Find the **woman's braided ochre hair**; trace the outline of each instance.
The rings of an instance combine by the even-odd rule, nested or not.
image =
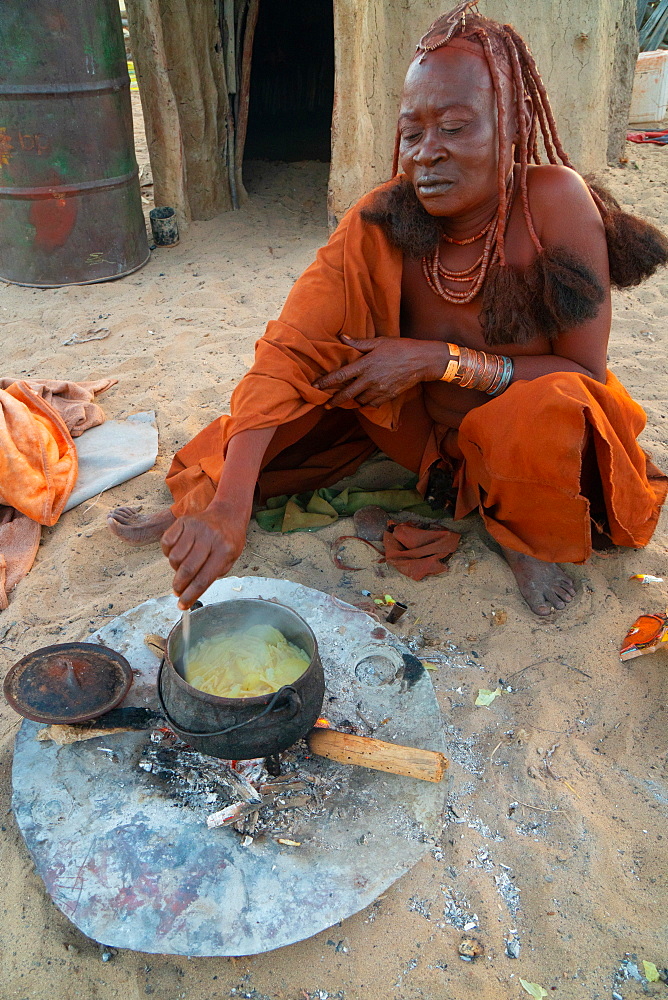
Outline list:
[[[528,164],[541,164],[540,137],[549,163],[575,169],[563,147],[546,90],[535,61],[525,41],[511,25],[498,23],[479,14],[475,0],[466,0],[436,20],[417,45],[415,59],[424,61],[431,52],[453,43],[478,45],[490,71],[496,99],[498,146],[498,199],[495,256],[497,263],[486,279],[482,292],[481,321],[488,344],[525,342],[537,335],[557,336],[561,331],[596,314],[604,296],[599,282],[583,262],[577,260],[565,249],[544,250],[533,223],[528,194]],[[637,284],[668,261],[668,240],[660,231],[643,220],[623,212],[612,196],[590,179],[584,179],[604,223],[609,254],[611,282],[621,288]],[[413,191],[404,185],[378,199],[377,204],[363,213],[366,220],[382,226],[405,253],[436,234],[437,224],[420,205]],[[517,132],[514,158],[519,167],[518,192],[527,229],[537,255],[536,263],[517,275],[507,264],[504,244],[509,192],[504,159],[511,119],[503,77],[511,81]],[[394,153],[393,176],[398,172],[400,135],[398,129]],[[530,123],[522,112],[528,98],[534,111]]]
[[[510,68],[519,135],[515,156],[520,165],[520,190],[525,221],[537,253],[543,249],[533,224],[528,199],[527,176],[529,162],[541,164],[538,135],[539,127],[549,162],[575,169],[562,145],[547,92],[533,56],[524,40],[511,25],[498,23],[482,16],[477,11],[477,0],[466,0],[452,10],[436,19],[416,47],[416,59],[423,60],[429,53],[445,46],[455,37],[478,41],[484,53],[495,91],[498,125],[498,217],[499,263],[505,265],[503,221],[506,215],[507,181],[503,162],[509,123],[500,70],[504,62]],[[531,128],[527,128],[526,118],[520,111],[529,97],[534,110]],[[603,217],[607,211],[604,202],[595,190],[590,188],[593,197]],[[399,147],[397,142],[392,174],[397,174]]]

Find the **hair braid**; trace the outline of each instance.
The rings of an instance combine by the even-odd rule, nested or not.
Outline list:
[[[530,132],[527,127],[524,105],[525,94],[522,68],[517,50],[511,35],[504,31],[504,39],[512,67],[516,109],[516,113],[519,136],[520,176],[520,188],[524,218],[532,241],[537,252],[542,252],[542,245],[536,233],[531,215],[528,197],[528,185],[527,181],[529,154],[534,142],[530,142]]]
[[[575,169],[564,149],[559,136],[554,116],[546,89],[539,72],[534,58],[525,42],[511,25],[504,25],[502,29],[508,33],[513,40],[521,56],[528,72],[535,85],[538,97],[538,105],[543,112],[549,128],[549,134],[557,154],[563,165]]]
[[[541,164],[542,161],[538,147],[538,119],[536,114],[533,113],[528,141],[528,148],[529,154],[532,159],[534,164]]]
[[[535,81],[529,72],[525,76],[525,84],[527,92],[531,99],[533,104],[536,123],[536,149],[538,146],[538,128],[540,130],[549,164],[556,164],[559,162],[558,157],[552,142],[549,125],[541,99],[540,93]]]
[[[401,136],[399,127],[397,127],[395,135],[394,149],[393,154],[392,175],[393,177],[397,175],[399,168],[399,157]]]
[[[565,151],[561,142],[545,86],[539,72],[534,58],[525,42],[517,32],[509,25],[503,26],[521,52],[533,86],[536,92],[534,99],[541,118],[541,126],[544,142],[551,162],[556,164],[557,160],[551,157],[548,142],[548,133],[544,123],[545,118],[549,129],[549,137],[552,141],[557,154],[563,165],[576,170]],[[591,184],[586,184],[604,222],[610,213],[605,201]]]
[[[481,41],[493,83],[496,97],[497,107],[498,162],[497,166],[499,203],[497,213],[496,249],[500,266],[504,267],[506,263],[505,250],[505,230],[507,219],[507,204],[508,198],[507,181],[504,158],[507,139],[508,117],[500,71],[493,51],[488,33],[483,26],[475,30],[475,34]]]

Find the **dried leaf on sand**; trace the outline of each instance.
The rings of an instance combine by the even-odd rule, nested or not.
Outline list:
[[[520,978],[520,984],[527,993],[536,1000],[541,1000],[549,994],[543,987],[536,983],[530,982]]]
[[[654,963],[643,960],[642,962],[645,976],[648,982],[656,982],[660,980],[660,976],[657,967]]]
[[[484,689],[479,689],[478,696],[475,701],[475,705],[479,707],[489,707],[496,698],[502,693],[500,687],[498,687],[494,690]]]

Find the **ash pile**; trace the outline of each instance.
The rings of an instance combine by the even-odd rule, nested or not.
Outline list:
[[[256,839],[268,837],[291,846],[300,846],[317,820],[331,814],[333,803],[327,801],[336,793],[346,795],[350,768],[313,757],[304,740],[275,757],[236,761],[226,761],[205,755],[188,746],[168,729],[157,729],[151,733],[150,741],[144,745],[137,766],[149,775],[155,792],[196,813],[209,828],[230,827],[242,837],[242,846],[248,846]],[[350,725],[349,731],[354,732],[356,727]]]

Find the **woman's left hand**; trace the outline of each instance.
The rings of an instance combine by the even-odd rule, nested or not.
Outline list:
[[[423,341],[406,338],[395,338],[381,337],[369,339],[355,339],[340,335],[344,344],[360,352],[362,357],[338,370],[317,379],[313,384],[315,388],[325,391],[334,390],[329,406],[339,406],[354,399],[361,405],[377,407],[392,400],[420,382],[439,379],[444,371],[450,358],[447,344],[441,341]]]

